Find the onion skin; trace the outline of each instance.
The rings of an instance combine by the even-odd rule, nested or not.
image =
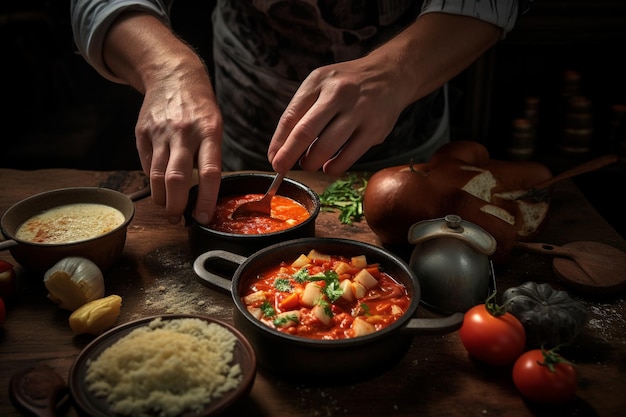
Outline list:
[[[48,297],[50,300],[58,304],[60,308],[71,311],[75,311],[76,309],[89,302],[103,297],[105,292],[104,279],[103,274],[99,267],[92,261],[86,258],[76,256],[72,256],[61,259],[47,271],[44,276],[44,284],[49,292]]]
[[[530,226],[523,223],[518,202],[499,198],[495,194],[509,191],[528,190],[533,186],[553,177],[544,165],[533,162],[515,162],[492,160],[485,146],[473,141],[453,141],[440,148],[427,163],[401,165],[382,169],[371,176],[364,194],[364,216],[369,226],[385,246],[408,245],[407,237],[410,226],[419,221],[441,218],[449,214],[457,214],[463,219],[482,227],[496,239],[498,246],[493,258],[496,263],[503,263],[509,258],[511,249],[517,240],[530,240],[539,233],[547,217],[548,201],[541,202],[546,212],[539,225]],[[490,171],[496,184],[483,190],[492,201],[486,201],[462,189],[467,183],[485,171]],[[487,205],[504,211],[516,221],[512,224],[495,215],[484,211]]]

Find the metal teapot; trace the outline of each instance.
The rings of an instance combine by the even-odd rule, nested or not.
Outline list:
[[[458,215],[450,214],[442,218],[418,222],[411,226],[408,233],[408,242],[416,245],[411,254],[409,265],[418,278],[421,290],[421,302],[427,307],[446,314],[466,311],[473,306],[483,302],[495,289],[492,264],[489,257],[495,252],[497,244],[495,238],[479,226],[463,220]]]

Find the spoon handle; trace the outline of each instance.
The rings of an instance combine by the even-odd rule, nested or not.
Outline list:
[[[10,398],[16,408],[24,414],[28,416],[41,417],[54,417],[56,413],[57,404],[66,396],[68,391],[67,386],[61,376],[48,366],[39,366],[26,369],[15,374],[11,379],[9,387]]]
[[[285,175],[286,174],[278,173],[277,174],[273,180],[265,196],[269,196],[269,198],[272,198],[276,193],[281,184]]]
[[[570,251],[565,248],[558,246],[550,244],[545,243],[523,242],[516,242],[515,246],[521,249],[524,249],[532,252],[562,257],[573,258],[574,254]]]

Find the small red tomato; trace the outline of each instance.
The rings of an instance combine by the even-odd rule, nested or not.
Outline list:
[[[485,304],[480,304],[471,308],[465,313],[463,322],[460,331],[460,338],[465,348],[471,356],[487,364],[498,366],[511,365],[524,352],[526,339],[524,327],[517,318],[488,300]]]
[[[16,290],[16,275],[14,267],[11,263],[1,260],[0,261],[0,297],[8,300],[12,297]]]
[[[518,358],[513,367],[512,375],[514,384],[523,396],[534,402],[548,404],[561,404],[573,399],[576,393],[578,378],[577,373],[573,365],[558,354],[553,350],[534,349],[526,352]]]

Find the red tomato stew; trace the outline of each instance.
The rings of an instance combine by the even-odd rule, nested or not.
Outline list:
[[[291,198],[279,195],[275,195],[271,201],[271,210],[270,217],[262,216],[244,216],[234,219],[232,216],[233,212],[240,206],[245,203],[258,200],[262,198],[264,194],[244,194],[246,195],[223,196],[218,199],[216,206],[215,213],[211,222],[208,227],[214,230],[236,234],[246,234],[246,235],[271,233],[287,229],[303,222],[309,218],[310,214],[304,206]]]
[[[242,300],[249,312],[266,325],[285,333],[313,339],[335,340],[352,338],[372,333],[390,325],[400,318],[409,307],[411,300],[406,287],[381,270],[378,264],[369,264],[366,257],[362,255],[350,258],[340,256],[323,254],[313,250],[307,255],[302,254],[295,261],[287,262],[283,261],[280,265],[257,274],[254,280],[245,283]]]

